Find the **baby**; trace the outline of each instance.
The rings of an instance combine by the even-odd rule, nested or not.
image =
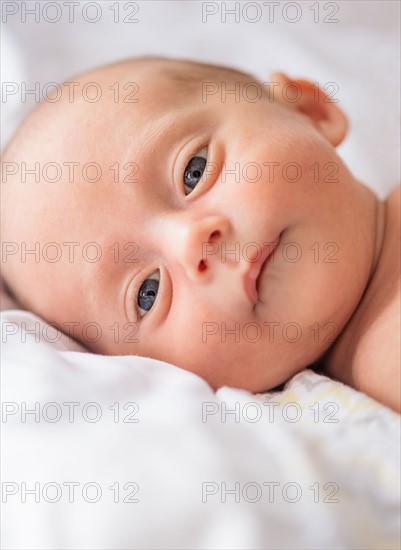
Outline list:
[[[214,389],[226,385],[259,393],[277,387],[308,365],[320,365],[324,372],[400,412],[400,187],[395,188],[384,202],[352,175],[334,149],[346,137],[347,121],[337,104],[315,85],[274,73],[268,86],[233,68],[146,56],[102,67],[55,88],[26,119],[3,154],[2,168],[2,263],[5,282],[22,306],[61,328],[97,354],[146,356],[168,362],[202,376]]]

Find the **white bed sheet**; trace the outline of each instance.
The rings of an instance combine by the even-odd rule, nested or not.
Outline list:
[[[399,549],[400,517],[400,416],[359,392],[306,369],[291,380],[282,392],[255,395],[226,387],[214,393],[202,379],[169,364],[145,358],[96,356],[80,351],[66,351],[65,342],[49,343],[58,335],[31,313],[13,310],[2,312],[3,346],[2,389],[3,413],[2,435],[3,507],[2,543],[4,548],[57,549],[253,548],[286,549],[290,548]],[[137,483],[136,503],[114,502],[111,487],[120,484],[120,500],[132,493],[135,485],[122,489],[126,483]],[[24,481],[28,490],[37,484],[38,502],[29,493],[23,503]],[[77,483],[73,504],[69,502],[68,485],[71,481]],[[86,483],[97,483],[95,492],[83,493]],[[98,494],[98,502],[86,502]],[[59,502],[47,502],[58,495]]]
[[[81,347],[65,338],[54,344],[43,340],[43,321],[4,302],[6,311],[2,314],[2,482],[17,484],[18,492],[3,503],[1,545],[5,548],[77,548],[283,548],[394,549],[400,547],[400,416],[362,394],[307,369],[293,378],[283,392],[253,396],[247,392],[224,388],[215,393],[200,378],[163,362],[137,357],[104,357],[86,353]],[[399,58],[396,54],[399,37],[399,2],[340,2],[340,23],[331,26],[313,24],[307,16],[311,2],[303,2],[303,20],[293,26],[278,19],[273,23],[221,22],[220,17],[201,23],[201,2],[148,2],[140,2],[140,25],[113,25],[106,16],[95,26],[83,22],[36,25],[30,18],[24,25],[15,17],[2,26],[2,81],[63,81],[86,68],[125,57],[149,53],[183,57],[234,65],[266,80],[270,71],[281,70],[324,83],[338,82],[340,104],[352,122],[349,136],[339,151],[354,172],[383,198],[399,179]],[[75,503],[67,503],[65,489],[59,502],[21,500],[21,482],[33,484],[72,482],[80,483]],[[2,104],[2,147],[33,103],[21,103],[17,94]],[[59,422],[21,420],[23,402],[29,407],[38,401],[41,414],[55,412],[47,403],[57,403],[63,413]],[[226,502],[221,502],[223,481],[230,489],[240,482],[240,489],[260,487],[263,493],[259,502],[248,502],[241,492],[239,504],[229,493]],[[123,484],[133,481],[139,485],[138,503],[114,503],[110,486],[118,481],[124,497]],[[79,490],[90,481],[98,483],[104,493],[97,503],[84,502]],[[138,403],[137,423],[113,422],[117,402],[122,416],[132,411],[122,405],[132,402]],[[303,492],[298,502],[287,502],[281,494],[285,483],[297,483]],[[103,415],[98,422],[89,422],[81,416],[85,405],[96,401]],[[232,414],[222,423],[221,412],[223,406],[240,408],[239,423]],[[330,495],[325,483],[338,484],[337,504],[322,501]],[[206,482],[219,491],[202,503],[202,484]],[[78,402],[74,422],[67,422],[66,402]],[[217,412],[201,422],[204,403]],[[269,503],[267,482],[279,483]],[[314,502],[311,486],[317,483],[320,489],[319,502]],[[297,411],[295,402],[303,414],[297,423],[287,419]],[[252,422],[248,415],[262,410],[260,421]],[[101,2],[104,15],[107,11],[112,2]],[[334,409],[334,422],[323,422]],[[21,341],[26,328],[35,330]],[[269,423],[268,410],[274,411],[273,421]]]

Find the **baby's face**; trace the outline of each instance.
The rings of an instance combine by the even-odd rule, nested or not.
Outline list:
[[[321,356],[334,340],[357,305],[369,268],[360,251],[366,237],[354,226],[356,182],[336,154],[335,149],[307,118],[284,101],[270,102],[267,95],[254,102],[228,94],[224,99],[214,73],[207,80],[217,82],[218,93],[202,98],[202,82],[190,86],[146,65],[132,72],[124,63],[83,79],[101,84],[103,97],[98,103],[79,102],[51,108],[43,119],[43,128],[59,108],[63,114],[55,117],[52,130],[45,134],[30,161],[66,163],[78,162],[73,183],[67,177],[57,183],[25,183],[24,199],[18,225],[18,242],[26,241],[28,250],[39,240],[43,249],[46,243],[57,242],[64,253],[59,261],[28,261],[13,272],[32,309],[68,332],[73,333],[97,353],[118,355],[141,355],[166,361],[202,376],[215,388],[226,385],[257,391],[273,388]],[[82,166],[96,162],[101,168],[102,178],[92,183],[82,177]],[[128,81],[137,82],[136,104],[122,101],[133,88],[121,91]],[[247,82],[235,74],[223,78],[227,90]],[[120,101],[115,102],[115,90],[120,82]],[[259,263],[274,249],[261,270]],[[49,256],[54,257],[55,249],[47,248]],[[88,179],[96,173],[88,169]]]

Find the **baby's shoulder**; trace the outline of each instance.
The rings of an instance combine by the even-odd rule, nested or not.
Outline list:
[[[352,370],[356,388],[369,394],[374,398],[389,405],[394,409],[401,411],[401,376],[400,372],[401,366],[401,344],[400,309],[401,301],[399,287],[392,297],[374,318],[357,343],[352,363]]]
[[[392,215],[395,222],[398,218],[398,223],[400,220],[400,215],[401,195],[401,184],[397,185],[389,194],[386,200],[388,210],[392,212]]]
[[[401,269],[400,248],[401,244],[400,217],[400,185],[390,193],[386,201],[387,214],[386,218],[385,245],[382,260],[378,269],[376,284],[372,285],[363,323],[364,329],[361,333],[354,354],[352,367],[358,389],[365,391],[380,401],[388,403],[394,408],[400,410],[401,404],[400,387],[401,349]]]

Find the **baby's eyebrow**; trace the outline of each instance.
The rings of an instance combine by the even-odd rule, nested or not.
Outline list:
[[[170,110],[150,120],[149,124],[145,130],[139,134],[140,148],[138,151],[137,140],[133,140],[132,147],[128,149],[126,154],[122,162],[125,163],[135,160],[139,167],[143,166],[147,166],[149,158],[157,149],[162,143],[166,143],[174,135],[178,136],[182,130],[179,129],[182,122],[177,116],[181,118],[181,114]]]
[[[153,186],[158,181],[156,177],[157,173],[160,172],[160,164],[165,167],[165,173],[167,168],[165,161],[160,155],[161,151],[171,151],[179,140],[183,140],[185,136],[192,134],[196,135],[193,130],[198,128],[202,120],[202,115],[198,112],[194,115],[193,110],[186,105],[180,105],[178,109],[167,110],[150,119],[145,129],[136,135],[136,139],[132,140],[132,145],[127,150],[121,162],[121,166],[129,165],[127,163],[135,163],[135,168],[136,172],[133,183],[136,185],[145,185],[151,181]],[[193,124],[196,117],[197,124]]]
[[[132,280],[138,277],[138,273],[143,270],[144,275],[148,276],[146,269],[147,259],[140,254],[140,245],[133,241],[124,242],[118,235],[114,237],[98,238],[95,244],[101,252],[100,260],[94,263],[84,261],[80,273],[80,286],[91,290],[85,294],[88,310],[96,317],[104,308],[108,308],[116,314],[118,319],[125,314],[125,294]],[[130,317],[135,316],[135,322],[140,321],[134,306],[130,312]]]

